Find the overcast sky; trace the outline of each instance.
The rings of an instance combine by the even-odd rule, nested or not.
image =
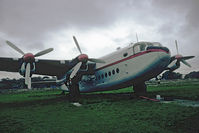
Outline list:
[[[136,42],[135,34],[138,34],[139,41],[158,41],[171,50],[172,55],[176,55],[176,50],[174,40],[178,40],[178,45],[180,54],[185,55],[193,55],[197,57],[188,61],[192,65],[192,69],[182,64],[178,72],[184,73],[188,73],[192,71],[199,71],[199,21],[198,12],[199,14],[199,0],[15,0],[0,0],[0,57],[20,57],[22,56],[5,44],[5,40],[8,40],[14,43],[24,51],[35,53],[48,48],[53,47],[54,51],[39,58],[58,59],[71,59],[79,55],[79,53],[73,41],[72,36],[75,35],[81,46],[83,52],[89,55],[89,57],[100,57],[116,50],[117,47],[122,47],[126,46],[131,42]],[[15,74],[0,72],[0,78],[5,77],[13,78],[20,75],[19,74]]]

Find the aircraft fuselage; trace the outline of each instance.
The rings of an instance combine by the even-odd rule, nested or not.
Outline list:
[[[129,46],[112,53],[104,57],[100,58],[106,62],[105,64],[97,63],[96,66],[96,70],[94,75],[84,75],[79,83],[79,87],[81,92],[85,92],[102,91],[109,90],[118,89],[131,86],[135,83],[144,82],[159,75],[160,73],[166,69],[170,62],[170,53],[168,49],[164,47],[162,47],[159,43],[159,46],[154,46],[149,49],[146,48],[152,44],[153,43],[143,42],[139,42],[141,45],[142,43],[145,45],[145,49],[136,49],[136,44],[133,46]]]

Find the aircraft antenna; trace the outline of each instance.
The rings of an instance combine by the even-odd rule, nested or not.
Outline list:
[[[136,31],[136,37],[138,43],[138,36]]]
[[[179,56],[178,44],[176,39],[175,41],[177,53]]]

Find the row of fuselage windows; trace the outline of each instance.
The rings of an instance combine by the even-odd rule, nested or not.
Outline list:
[[[116,74],[120,72],[119,68],[116,68],[116,71],[114,68],[112,71],[106,72],[102,74],[97,76],[96,79],[96,80],[100,80],[108,77],[109,75],[109,77]]]

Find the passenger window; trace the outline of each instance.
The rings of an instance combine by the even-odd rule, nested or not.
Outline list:
[[[109,71],[108,75],[109,73],[109,76],[111,76],[111,72]]]
[[[107,78],[107,73],[105,73],[105,77]]]
[[[115,74],[115,70],[112,70],[112,74],[114,75]]]
[[[124,57],[128,56],[128,53],[124,53],[123,56]]]
[[[117,67],[116,72],[119,73],[119,68],[118,69]]]

